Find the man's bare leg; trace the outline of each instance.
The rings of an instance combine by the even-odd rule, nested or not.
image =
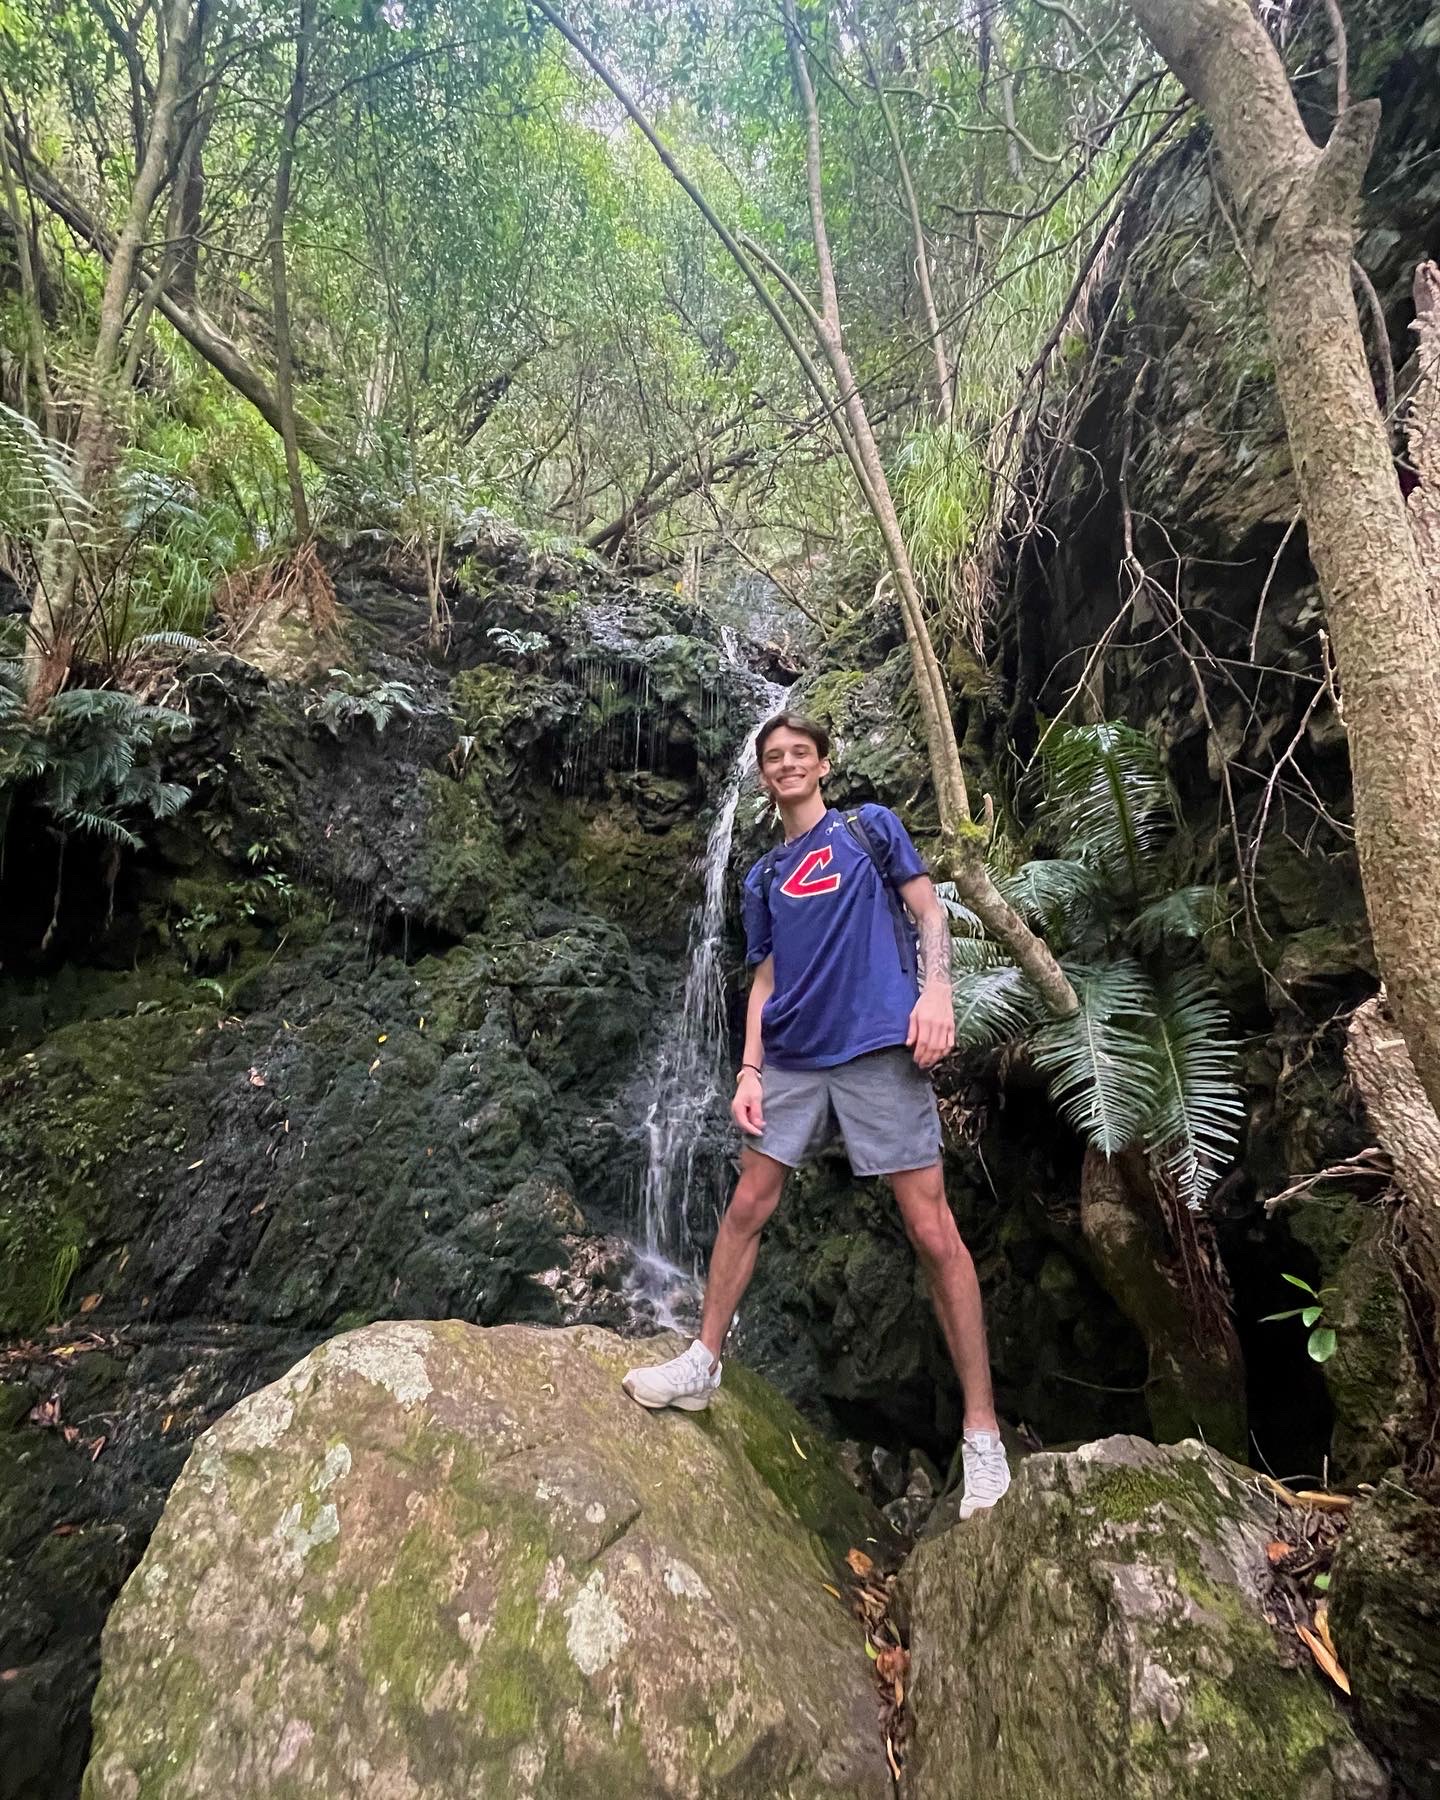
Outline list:
[[[781,1163],[747,1147],[741,1153],[741,1173],[734,1193],[719,1227],[708,1270],[699,1338],[718,1362],[736,1311],[753,1275],[762,1230],[778,1204],[789,1169]]]
[[[897,1173],[889,1177],[907,1233],[925,1274],[933,1303],[964,1394],[966,1430],[999,1432],[994,1405],[981,1295],[972,1259],[962,1240],[946,1200],[941,1165],[937,1163],[931,1167]]]

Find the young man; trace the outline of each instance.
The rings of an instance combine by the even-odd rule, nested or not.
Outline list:
[[[721,1381],[721,1350],[755,1265],[761,1232],[779,1201],[788,1173],[824,1146],[838,1126],[855,1175],[887,1179],[922,1267],[965,1398],[963,1518],[997,1502],[1011,1477],[995,1416],[978,1281],[943,1192],[938,1113],[927,1071],[954,1046],[949,924],[923,864],[897,815],[880,805],[860,808],[857,829],[822,799],[820,785],[829,772],[827,732],[810,719],[786,712],[763,724],[756,738],[760,783],[778,806],[785,842],[750,869],[742,891],[747,954],[754,973],[732,1114],[745,1136],[738,1183],[712,1252],[699,1336],[686,1352],[662,1365],[632,1369],[623,1382],[627,1393],[645,1407],[702,1410]],[[919,930],[925,984],[917,980],[914,936],[895,899],[897,893]]]

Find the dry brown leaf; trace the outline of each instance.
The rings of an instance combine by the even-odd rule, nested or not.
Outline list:
[[[830,1583],[821,1583],[823,1590],[836,1599],[841,1600],[842,1596],[839,1590]]]
[[[1296,1629],[1318,1665],[1344,1694],[1351,1695],[1351,1686],[1348,1676],[1333,1653],[1317,1635],[1302,1625],[1297,1624]]]
[[[72,1445],[78,1441],[80,1435],[77,1426],[66,1424],[61,1427],[62,1434],[66,1442]]]
[[[160,1428],[162,1433],[168,1432],[174,1417],[174,1412],[167,1412],[162,1419]]]
[[[1295,1493],[1281,1482],[1265,1474],[1260,1474],[1258,1478],[1266,1486],[1280,1499],[1286,1504],[1293,1507],[1298,1506],[1300,1503]]]
[[[892,1745],[890,1736],[887,1731],[884,1739],[885,1753],[894,1779],[898,1782],[901,1778],[901,1767],[896,1758]]]
[[[1338,1661],[1338,1653],[1328,1625],[1328,1601],[1323,1600],[1315,1607],[1314,1626],[1317,1634],[1329,1652]]]
[[[865,1578],[872,1574],[874,1570],[874,1564],[871,1558],[864,1552],[856,1548],[851,1548],[847,1553],[846,1560],[848,1565],[856,1575]]]
[[[803,1450],[793,1432],[790,1432],[791,1441],[797,1455],[804,1461],[808,1461],[808,1457]]]
[[[79,1311],[83,1314],[91,1312],[100,1304],[102,1297],[99,1293],[92,1293],[84,1296],[80,1302]]]
[[[1296,1504],[1321,1511],[1343,1511],[1354,1505],[1354,1496],[1320,1491],[1307,1490],[1296,1493],[1293,1497]]]
[[[1282,1540],[1271,1540],[1266,1547],[1267,1558],[1272,1566],[1278,1566],[1290,1553],[1293,1547]]]
[[[881,1650],[876,1659],[877,1672],[886,1682],[897,1682],[908,1670],[909,1654],[902,1646],[892,1646]]]
[[[103,1434],[92,1440],[90,1448],[90,1459],[93,1463],[102,1452],[108,1439],[106,1435]]]
[[[57,1536],[67,1536],[75,1534],[80,1528],[78,1524],[73,1522],[62,1522],[52,1528],[50,1535]]]
[[[53,1427],[60,1422],[60,1405],[58,1395],[52,1395],[47,1400],[38,1403],[26,1414],[27,1420],[42,1427]]]
[[[21,1671],[17,1666],[0,1670],[0,1682],[8,1683],[16,1679],[19,1675]]]

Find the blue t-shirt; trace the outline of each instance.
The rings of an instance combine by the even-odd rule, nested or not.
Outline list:
[[[904,1044],[918,989],[913,944],[907,928],[904,954],[897,936],[894,911],[885,890],[928,872],[899,818],[889,809],[872,803],[857,810],[876,856],[873,860],[833,807],[805,834],[775,851],[767,905],[763,857],[746,875],[741,894],[748,960],[753,966],[774,955],[775,989],[761,1016],[765,1062],[786,1069],[828,1068],[877,1049]]]

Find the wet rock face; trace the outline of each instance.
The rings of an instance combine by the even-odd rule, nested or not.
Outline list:
[[[311,1797],[514,1795],[771,1799],[890,1793],[858,1629],[822,1586],[846,1546],[881,1528],[795,1413],[743,1374],[704,1415],[647,1415],[618,1386],[633,1348],[598,1330],[479,1329],[454,1322],[380,1324],[328,1341],[276,1383],[250,1396],[199,1439],[146,1552],[107,1624],[86,1800],[301,1793]]]
[[[1281,1794],[1316,1800],[1386,1800],[1391,1784],[1310,1666],[1292,1666],[1260,1609],[1269,1574],[1265,1545],[1274,1532],[1274,1510],[1248,1471],[1192,1441],[1161,1449],[1138,1438],[1121,1437],[1025,1460],[1008,1497],[993,1511],[922,1542],[901,1576],[912,1629],[913,1750],[906,1777],[910,1800],[957,1800],[983,1791],[1003,1800],[1112,1800],[1272,1800]]]
[[[1413,1800],[1440,1800],[1440,1509],[1408,1492],[1391,1477],[1356,1505],[1341,1543],[1332,1577],[1332,1622],[1341,1659],[1351,1679],[1360,1722],[1369,1739],[1390,1757]]]
[[[717,628],[665,591],[643,591],[591,567],[531,553],[516,534],[467,548],[452,591],[453,637],[442,655],[423,649],[423,604],[379,551],[334,562],[342,631],[324,643],[242,641],[240,657],[199,657],[185,672],[195,727],[170,774],[192,787],[194,801],[122,867],[111,896],[102,868],[71,851],[56,943],[39,954],[54,895],[53,843],[40,820],[15,820],[0,871],[0,1168],[0,1329],[29,1334],[87,1302],[62,1333],[11,1353],[0,1376],[0,1669],[0,1726],[38,1750],[34,1767],[0,1757],[0,1800],[74,1794],[104,1612],[140,1552],[190,1439],[249,1388],[273,1377],[325,1333],[381,1317],[624,1323],[617,1230],[628,1208],[637,1152],[625,1090],[679,974],[705,808],[756,705],[754,683],[725,654]],[[54,1396],[60,1429],[26,1418]]]

